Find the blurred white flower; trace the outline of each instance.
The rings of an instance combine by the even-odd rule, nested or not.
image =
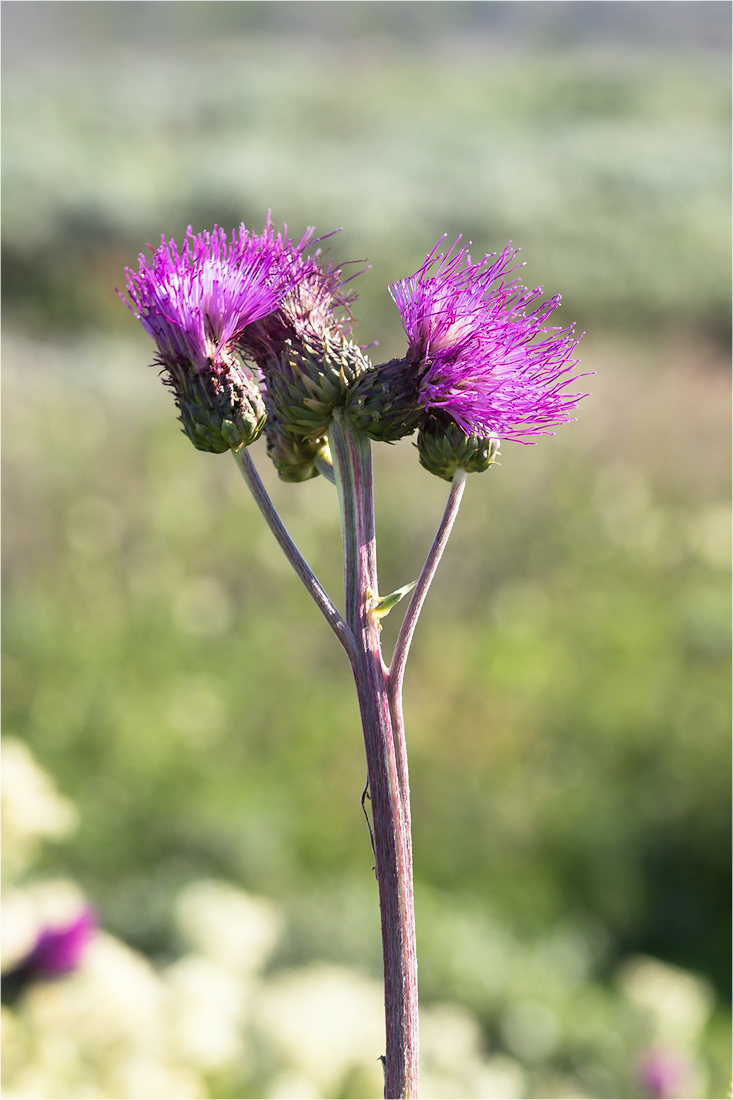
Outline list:
[[[477,1060],[481,1055],[484,1043],[480,1027],[474,1016],[467,1010],[456,1004],[439,1004],[423,1010],[420,1015],[420,1043],[421,1065],[428,1071],[444,1071],[455,1072],[457,1067],[467,1062]]]
[[[349,1072],[357,1066],[367,1077],[375,1095],[381,1095],[383,1089],[382,1068],[378,1059],[384,1052],[384,1002],[381,984],[344,968],[325,964],[315,964],[300,970],[280,973],[264,986],[258,1003],[257,1026],[263,1039],[281,1059],[289,1073],[313,1082],[320,1091],[318,1095],[333,1095]]]
[[[321,1094],[318,1086],[313,1080],[302,1074],[291,1072],[286,1072],[277,1075],[273,1080],[268,1091],[268,1100],[308,1100],[319,1100]]]
[[[276,906],[266,899],[251,896],[226,883],[212,880],[193,882],[182,891],[176,906],[176,920],[181,933],[190,944],[204,955],[241,975],[257,973],[266,963],[280,936],[284,923]]]
[[[166,970],[165,979],[171,993],[171,1024],[177,1044],[186,1054],[187,1059],[205,1071],[234,1070],[244,1059],[248,1046],[245,1028],[252,987],[242,976],[202,955],[187,955]]]
[[[55,879],[36,883],[22,889],[9,887],[3,891],[1,918],[2,940],[0,955],[2,970],[7,970],[31,950],[41,928],[62,926],[74,920],[85,907],[87,902],[79,887],[69,880]]]
[[[518,1100],[525,1096],[525,1074],[521,1066],[514,1060],[504,1055],[497,1055],[483,1061],[470,1075],[473,1088],[470,1095],[485,1100]]]
[[[690,972],[645,956],[635,956],[627,961],[620,969],[618,977],[620,987],[626,997],[647,1015],[651,1024],[653,1040],[673,1046],[684,1046],[695,1042],[706,1023],[714,1007],[715,997],[711,986],[705,979]]]
[[[523,1070],[513,1059],[503,1055],[488,1057],[484,1054],[485,1040],[478,1021],[467,1009],[457,1004],[444,1003],[421,1010],[420,1056],[421,1060],[421,1094],[425,1100],[467,1100],[472,1097],[487,1100],[517,1100],[524,1095],[525,1077]]]
[[[33,861],[41,841],[61,839],[73,831],[78,823],[77,811],[71,802],[59,794],[52,780],[39,766],[27,746],[17,739],[4,737],[0,745],[0,754],[3,777],[0,795],[0,821],[2,836],[2,858],[4,877],[10,881]]]
[[[177,1045],[175,1033],[170,1024],[173,995],[144,958],[113,938],[100,932],[89,946],[82,968],[61,982],[35,985],[26,993],[4,1041],[3,1060],[4,1096],[8,1098],[38,1098],[124,1100],[176,1100],[180,1097],[197,1100],[208,1093],[202,1079],[190,1066],[186,1051]]]

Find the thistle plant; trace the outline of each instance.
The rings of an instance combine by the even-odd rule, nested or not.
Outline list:
[[[311,229],[296,243],[267,222],[262,234],[252,234],[242,226],[228,237],[222,229],[196,235],[189,226],[182,250],[164,238],[149,258],[141,254],[138,272],[126,268],[128,305],[157,344],[156,364],[173,391],[185,434],[199,450],[231,453],[279,545],[346,651],[356,687],[366,752],[372,840],[381,914],[386,1019],[385,1098],[418,1096],[418,1004],[409,781],[402,694],[405,665],[418,618],[456,518],[468,475],[493,466],[502,441],[532,442],[568,420],[583,395],[566,391],[578,378],[574,330],[546,326],[560,302],[559,296],[542,301],[541,289],[527,290],[515,275],[517,250],[510,247],[475,264],[459,240],[445,253],[440,240],[417,271],[389,287],[408,339],[405,357],[374,365],[351,336],[351,301],[341,266],[327,262]],[[429,472],[451,483],[446,508],[418,579],[385,596],[379,591],[373,502],[372,441],[392,442],[416,432],[420,464]],[[283,480],[296,483],[321,475],[336,484],[343,542],[345,597],[342,615],[297,548],[270,499],[247,448],[265,431],[268,453]],[[389,666],[381,653],[381,619],[411,592]]]

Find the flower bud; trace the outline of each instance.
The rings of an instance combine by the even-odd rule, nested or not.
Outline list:
[[[375,367],[358,379],[347,394],[347,408],[350,418],[357,428],[375,440],[385,442],[394,442],[412,433],[417,429],[425,415],[424,406],[419,403],[420,372],[417,365],[407,360],[394,359]]]
[[[456,470],[461,469],[467,472],[483,472],[496,462],[499,448],[499,439],[494,436],[467,435],[448,414],[438,414],[426,418],[419,431],[417,443],[421,464],[430,472],[448,481],[452,480]]]
[[[369,359],[349,337],[351,319],[350,304],[353,298],[345,293],[340,267],[324,263],[320,251],[309,257],[304,255],[302,242],[298,249],[290,250],[289,288],[278,309],[242,331],[237,347],[245,360],[255,364],[266,389],[268,410],[277,416],[277,430],[292,441],[313,443],[325,435],[335,408],[345,406],[348,391],[357,379],[373,369]]]
[[[323,333],[293,336],[284,340],[260,365],[266,381],[268,400],[278,419],[279,430],[289,438],[298,441],[317,441],[325,434],[335,408],[344,406],[349,388],[358,378],[372,370],[371,364],[358,346],[340,334]]]
[[[198,450],[219,453],[251,444],[259,437],[265,425],[266,413],[264,401],[258,388],[233,357],[228,356],[225,361],[217,363],[209,360],[207,370],[169,370],[168,384],[174,391],[184,432]]]
[[[282,433],[277,415],[270,410],[265,428],[268,456],[276,467],[280,479],[286,482],[302,482],[318,476],[320,471],[317,465],[317,458],[328,456],[328,443],[325,436],[314,440],[292,440]]]

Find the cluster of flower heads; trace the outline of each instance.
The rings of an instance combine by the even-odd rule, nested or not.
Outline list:
[[[182,250],[164,239],[149,259],[141,255],[138,273],[126,268],[129,306],[158,345],[157,362],[174,392],[186,433],[198,448],[218,452],[250,444],[267,428],[268,450],[284,478],[297,481],[316,474],[315,457],[325,443],[334,408],[343,407],[359,428],[376,439],[393,441],[418,429],[422,464],[447,478],[455,468],[486,469],[500,440],[526,441],[569,419],[581,396],[564,388],[577,378],[572,354],[579,340],[570,329],[547,328],[545,324],[560,302],[559,296],[541,302],[539,289],[528,291],[514,278],[516,250],[511,247],[475,265],[458,241],[448,253],[439,253],[442,238],[414,275],[393,284],[389,289],[401,315],[409,346],[405,358],[374,366],[349,336],[350,304],[340,266],[326,263],[309,229],[297,243],[272,228],[269,219],[262,234],[251,234],[243,225],[228,238],[221,228],[195,235],[190,227]],[[434,468],[436,448],[447,461]]]

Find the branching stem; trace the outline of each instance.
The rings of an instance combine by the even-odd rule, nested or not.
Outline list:
[[[346,621],[356,641],[359,661],[353,666],[364,735],[372,813],[375,860],[379,892],[384,966],[386,1035],[385,1098],[418,1097],[418,999],[409,792],[402,780],[400,762],[405,754],[404,745],[396,745],[388,693],[387,670],[381,655],[380,626],[373,607],[378,593],[370,439],[356,430],[341,410],[336,410],[328,430],[340,505],[345,565]]]
[[[278,514],[260,477],[248,448],[243,447],[233,453],[236,462],[263,516],[288,560],[305,587],[321,611],[346,651],[353,668],[357,657],[356,643],[353,633],[336,608],[311,569],[301,554]]]
[[[457,471],[439,528],[429,552],[400,629],[390,670],[386,667],[381,652],[371,450],[369,438],[357,430],[341,410],[336,410],[328,430],[334,468],[320,471],[336,477],[344,548],[345,613],[342,617],[297,548],[274,507],[246,447],[233,454],[259,508],[284,553],[348,654],[358,695],[366,751],[368,779],[361,807],[368,791],[372,809],[371,835],[379,892],[384,966],[386,1034],[385,1097],[394,1100],[418,1097],[418,1000],[409,783],[402,703],[402,688],[406,661],[420,612],[451,532],[465,486],[465,472]]]

